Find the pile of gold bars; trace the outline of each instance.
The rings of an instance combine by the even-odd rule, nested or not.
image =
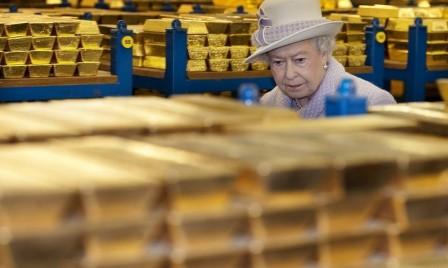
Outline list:
[[[0,48],[1,72],[3,78],[45,77],[96,76],[99,66],[99,61],[103,51],[101,44],[103,37],[99,32],[98,26],[95,21],[80,20],[66,17],[52,17],[41,15],[28,15],[10,13],[0,15]]]
[[[366,57],[365,50],[366,46],[365,41],[365,28],[367,24],[366,22],[362,20],[360,16],[356,15],[346,14],[338,14],[334,13],[329,16],[329,19],[336,20],[340,20],[344,23],[341,31],[337,34],[336,38],[337,40],[334,52],[333,53],[334,58],[338,61],[344,66],[351,67],[357,67],[365,65]]]
[[[446,64],[448,61],[448,19],[436,18],[430,19],[428,18],[423,20],[423,24],[427,26],[427,40],[426,63],[430,65],[433,64]],[[406,62],[408,53],[408,36],[409,26],[414,24],[414,18],[390,18],[387,23],[386,30],[388,37],[388,55],[391,60]]]
[[[207,71],[216,72],[220,72],[231,71],[235,72],[253,70],[265,70],[269,67],[267,64],[260,62],[249,64],[243,62],[245,58],[255,51],[255,47],[251,46],[251,34],[254,30],[257,21],[240,17],[232,17],[224,15],[204,16],[206,15],[183,15],[179,17],[181,23],[181,27],[187,29],[187,46],[188,52],[187,71],[192,72],[203,72]],[[166,69],[166,51],[165,47],[166,43],[165,34],[167,28],[171,28],[171,23],[175,17],[169,17],[157,19],[147,19],[143,25],[142,42],[135,47],[134,52],[134,66],[155,68],[162,69]]]

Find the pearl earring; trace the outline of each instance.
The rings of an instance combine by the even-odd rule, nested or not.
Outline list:
[[[324,70],[327,70],[328,68],[328,64],[324,64],[323,67]]]

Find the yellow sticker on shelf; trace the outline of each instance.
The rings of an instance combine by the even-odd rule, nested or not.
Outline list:
[[[386,35],[385,32],[378,32],[375,37],[376,41],[379,43],[384,43],[386,39]]]
[[[124,48],[131,48],[133,45],[133,38],[130,36],[126,36],[122,38],[121,43]]]

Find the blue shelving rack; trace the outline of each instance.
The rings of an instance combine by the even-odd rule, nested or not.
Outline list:
[[[433,83],[439,78],[448,78],[448,64],[443,64],[431,66],[427,65],[426,59],[427,45],[427,26],[423,25],[422,18],[416,18],[413,25],[409,25],[408,40],[408,48],[407,63],[398,63],[388,60],[385,61],[384,72],[385,87],[390,90],[390,80],[396,80],[403,81],[405,85],[403,100],[405,102],[410,102],[425,101],[426,95],[426,83]]]
[[[149,68],[133,67],[133,84],[134,88],[151,89],[161,93],[166,96],[177,94],[233,91],[237,91],[239,87],[242,83],[254,83],[262,90],[269,90],[275,87],[275,83],[269,70],[263,71],[223,72],[187,72],[187,33],[186,29],[182,28],[179,20],[175,19],[172,23],[172,28],[166,29],[166,70]],[[377,41],[376,37],[381,31],[384,35],[384,27],[380,26],[377,18],[366,30],[366,54],[368,55],[366,61],[371,66],[353,67],[347,67],[347,71],[372,82],[381,87],[383,86],[384,44]]]
[[[111,63],[110,72],[99,72],[97,76],[79,77],[80,76],[65,77],[31,78],[9,79],[0,78],[0,102],[38,101],[43,100],[80,98],[93,98],[109,96],[129,96],[133,94],[132,79],[132,48],[122,44],[126,40],[132,40],[132,30],[128,30],[125,21],[122,20],[117,22],[117,28],[111,31]]]

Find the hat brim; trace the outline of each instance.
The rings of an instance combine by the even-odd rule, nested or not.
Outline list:
[[[319,36],[336,36],[339,32],[344,22],[336,21],[332,21],[316,25],[297,32],[284,38],[277,41],[266,46],[259,47],[253,54],[244,60],[244,63],[251,63],[259,60],[260,56],[272,50],[297,42],[302,41]]]

